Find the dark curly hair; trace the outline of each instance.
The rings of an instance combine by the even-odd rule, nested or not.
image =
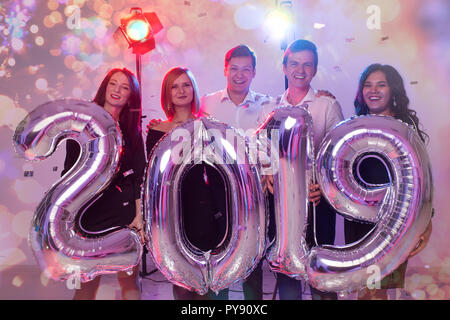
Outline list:
[[[358,90],[354,101],[355,111],[356,115],[365,115],[369,114],[369,109],[364,100],[363,93],[364,84],[369,75],[377,71],[383,72],[391,91],[390,104],[392,112],[395,114],[395,118],[402,120],[404,122],[414,126],[422,141],[424,142],[429,140],[429,136],[419,128],[419,120],[415,111],[409,108],[409,99],[406,94],[403,79],[397,70],[393,66],[387,65],[377,64],[369,65],[363,72],[359,81]]]

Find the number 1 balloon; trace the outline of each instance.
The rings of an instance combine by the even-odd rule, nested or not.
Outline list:
[[[120,155],[122,140],[119,128],[108,112],[94,103],[71,99],[55,101],[43,104],[34,109],[17,127],[13,139],[17,153],[29,160],[46,160],[64,139],[74,139],[81,145],[81,154],[75,165],[58,181],[46,193],[36,210],[29,235],[30,245],[41,268],[50,277],[56,280],[70,279],[75,271],[82,282],[88,281],[100,274],[113,273],[131,268],[139,263],[142,251],[139,236],[129,229],[118,230],[104,236],[88,237],[81,235],[78,231],[79,209],[95,200],[107,186],[116,172]]]
[[[279,133],[275,136],[271,135],[271,140],[279,146],[277,171],[274,175],[274,210],[276,229],[276,237],[267,255],[270,268],[275,271],[286,274],[292,277],[301,278],[306,275],[306,261],[308,254],[308,249],[305,238],[306,234],[308,211],[308,185],[312,179],[314,157],[312,137],[312,119],[310,113],[302,107],[282,107],[275,110],[260,129]]]

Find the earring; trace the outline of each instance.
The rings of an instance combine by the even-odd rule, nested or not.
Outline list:
[[[394,95],[393,100],[393,107],[396,107],[397,105],[397,103]]]

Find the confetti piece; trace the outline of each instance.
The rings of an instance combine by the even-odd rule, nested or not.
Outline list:
[[[314,23],[314,26],[312,26],[316,29],[321,29],[325,27],[325,24],[318,23]]]
[[[381,41],[389,40],[388,39],[390,38],[387,36],[383,37],[382,36]]]
[[[202,13],[198,14],[198,17],[202,17],[207,16],[207,13]]]
[[[411,81],[410,84],[413,85],[418,84],[418,81]]]
[[[191,6],[191,2],[189,1],[184,1],[184,5],[189,6]]]
[[[55,167],[54,165],[53,170],[55,173],[58,169],[58,167],[56,166]]]
[[[352,42],[356,39],[353,37],[351,38],[346,38],[345,41],[348,42]]]
[[[334,66],[334,70],[339,72],[342,71],[341,67],[339,66]]]
[[[33,177],[34,173],[33,171],[24,171],[24,177]]]

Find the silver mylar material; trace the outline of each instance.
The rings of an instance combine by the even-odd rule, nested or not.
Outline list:
[[[43,104],[34,109],[17,127],[13,139],[14,145],[17,153],[29,160],[44,160],[51,155],[64,139],[74,139],[81,145],[81,154],[75,165],[48,190],[36,210],[29,234],[30,245],[41,268],[48,276],[56,280],[64,280],[77,277],[83,282],[91,280],[98,275],[127,270],[138,264],[143,250],[137,234],[129,229],[116,231],[103,237],[87,238],[77,232],[77,214],[80,208],[92,201],[106,188],[116,172],[121,151],[122,139],[118,126],[108,112],[94,103],[72,99],[63,99]]]
[[[390,273],[406,260],[430,222],[432,210],[432,179],[430,163],[425,147],[419,136],[412,127],[392,117],[380,116],[363,116],[350,119],[339,124],[326,136],[317,157],[318,180],[324,195],[337,211],[346,217],[357,220],[376,223],[374,229],[360,241],[343,247],[324,246],[312,249],[308,265],[308,278],[315,288],[325,291],[354,291],[381,279]],[[354,175],[354,168],[365,154],[377,154],[389,169],[391,181],[388,185],[370,186],[358,182]],[[379,279],[374,279],[374,274],[380,274]]]
[[[250,165],[244,137],[230,127],[211,118],[201,118],[185,123],[172,130],[158,142],[152,150],[145,178],[144,187],[143,204],[149,238],[148,248],[158,268],[173,284],[204,294],[210,289],[216,292],[249,275],[264,254],[266,230],[265,205],[260,182],[258,167]],[[183,230],[179,188],[184,174],[194,165],[202,162],[206,163],[216,168],[221,174],[227,187],[227,214],[230,218],[229,241],[213,251],[203,252],[192,247],[185,237]]]
[[[274,174],[274,210],[276,225],[276,237],[267,255],[267,260],[271,269],[276,272],[283,273],[291,277],[300,278],[304,277],[306,273],[306,261],[308,253],[308,248],[306,242],[306,230],[308,218],[308,185],[312,180],[314,154],[312,134],[312,118],[309,112],[301,107],[290,107],[281,107],[273,111],[261,128],[265,130],[278,130],[278,137],[271,136],[273,143],[277,138],[279,147],[278,172]]]

